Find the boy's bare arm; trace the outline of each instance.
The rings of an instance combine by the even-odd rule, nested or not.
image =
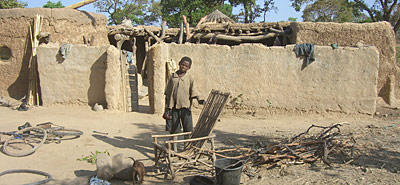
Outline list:
[[[202,100],[198,97],[200,96],[195,96],[190,98],[191,100],[196,99],[199,104],[204,104],[205,102],[205,100]]]

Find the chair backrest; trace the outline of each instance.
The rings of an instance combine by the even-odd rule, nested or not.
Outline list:
[[[196,125],[192,133],[191,138],[196,138],[208,136],[211,134],[215,126],[216,121],[218,117],[222,111],[229,97],[230,93],[223,93],[219,91],[215,90],[212,90],[208,97],[202,110]],[[201,148],[203,145],[205,141],[196,141],[198,142],[193,142],[189,145],[185,147],[188,147],[194,146],[197,148]]]

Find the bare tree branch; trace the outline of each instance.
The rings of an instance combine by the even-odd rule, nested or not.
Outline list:
[[[397,33],[399,31],[400,27],[400,19],[399,17],[395,25],[394,26],[394,32]]]
[[[368,12],[368,13],[370,17],[373,22],[376,22],[376,19],[373,12],[372,11],[364,2],[359,0],[355,0],[356,3],[363,9]]]
[[[391,5],[389,9],[389,13],[393,11],[393,10],[397,5],[397,0],[394,0],[393,4]]]

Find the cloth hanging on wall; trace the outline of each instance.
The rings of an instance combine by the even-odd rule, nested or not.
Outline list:
[[[314,61],[315,61],[314,52],[314,45],[309,43],[305,43],[303,44],[296,44],[293,50],[295,52],[296,56],[297,57],[304,56],[305,58],[305,62],[304,67],[308,66],[310,64]]]

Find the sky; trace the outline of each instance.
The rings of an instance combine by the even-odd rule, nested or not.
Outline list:
[[[266,18],[266,22],[272,22],[287,21],[289,17],[297,18],[297,21],[302,21],[303,19],[301,18],[302,12],[296,12],[292,6],[291,8],[291,4],[290,0],[275,0],[275,6],[276,6],[278,10],[274,11],[268,12]],[[49,0],[20,0],[28,3],[28,8],[39,7],[41,7],[49,1]],[[78,2],[82,1],[83,0],[50,0],[52,2],[56,3],[59,1],[65,6],[71,5]],[[80,8],[79,9],[79,10],[83,10],[91,12],[96,12],[96,10],[93,5],[93,2],[92,4],[86,5]],[[373,4],[375,0],[364,0],[367,4],[371,5]],[[241,9],[239,8],[235,8],[233,13],[237,13]],[[257,0],[257,4],[263,4],[263,0]],[[255,22],[259,22],[263,21],[263,18],[258,18]]]

